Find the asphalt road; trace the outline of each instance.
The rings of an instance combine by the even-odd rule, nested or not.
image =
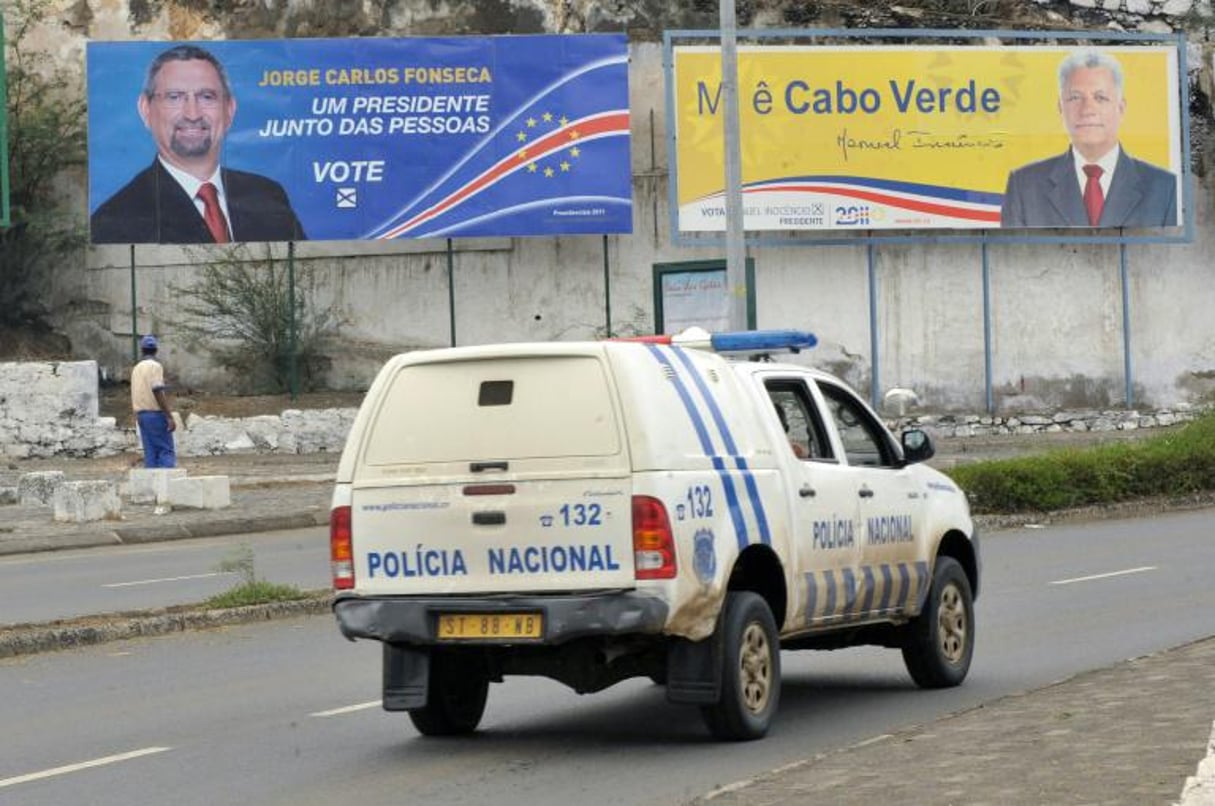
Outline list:
[[[787,763],[1096,667],[1210,635],[1215,591],[1208,578],[1215,561],[1208,510],[1130,521],[1111,521],[989,534],[983,540],[985,579],[978,607],[978,644],[970,678],[960,689],[927,693],[913,688],[896,651],[865,648],[831,653],[785,653],[785,690],[778,722],[768,739],[743,745],[710,742],[695,710],[666,705],[661,688],[635,680],[583,698],[546,679],[512,679],[492,689],[482,732],[471,738],[440,740],[418,738],[405,716],[379,711],[379,653],[376,644],[345,642],[328,616],[133,641],[0,662],[0,803],[43,804],[327,804],[332,803],[671,804]]]
[[[220,564],[246,546],[253,550],[255,575],[275,583],[292,584],[308,591],[330,587],[328,527],[312,528],[189,540],[19,555],[0,556],[0,625],[50,621],[55,619],[200,602],[238,583],[239,575],[219,571]]]

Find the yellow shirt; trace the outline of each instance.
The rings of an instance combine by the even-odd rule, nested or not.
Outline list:
[[[132,369],[130,381],[132,408],[134,412],[145,411],[157,411],[161,409],[154,394],[154,390],[165,388],[163,369],[159,362],[152,358],[144,358]]]

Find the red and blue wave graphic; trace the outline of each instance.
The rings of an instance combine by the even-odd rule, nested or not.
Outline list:
[[[365,237],[379,239],[631,232],[632,224],[632,196],[629,111],[627,93],[627,56],[623,54],[574,67],[512,111],[486,136],[455,162],[452,168]]]

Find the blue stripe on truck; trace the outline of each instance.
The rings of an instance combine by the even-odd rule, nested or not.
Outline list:
[[[737,493],[729,471],[716,453],[704,422],[678,372],[662,349],[655,345],[647,344],[646,346],[659,363],[671,370],[676,391],[688,414],[706,457],[710,458],[722,481],[727,504],[733,523],[740,551],[749,544],[746,522],[740,507]]]
[[[751,504],[755,513],[761,542],[768,545],[772,542],[765,510],[753,474],[749,469],[745,458],[740,455],[726,421],[711,391],[707,386],[685,350],[672,346],[672,351],[685,367],[707,405],[724,443],[727,454],[735,460],[736,467],[741,471]]]

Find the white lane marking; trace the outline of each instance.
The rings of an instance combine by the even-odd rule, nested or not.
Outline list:
[[[151,579],[114,583],[103,584],[102,587],[107,588],[117,588],[180,581],[199,579],[229,575],[234,572],[212,572],[210,573]]]
[[[1056,585],[1062,585],[1080,582],[1090,581],[1144,572],[1158,570],[1156,566],[1145,566],[1100,574],[1073,578],[1053,581],[1049,584]]]
[[[382,700],[377,700],[359,704],[312,713],[308,716],[315,717],[326,717],[342,715],[381,706]]]
[[[4,779],[0,779],[0,788],[11,786],[71,773],[87,769],[130,760],[145,756],[167,751],[173,749],[168,747],[149,747],[141,749],[74,764],[66,765],[42,771]]]

